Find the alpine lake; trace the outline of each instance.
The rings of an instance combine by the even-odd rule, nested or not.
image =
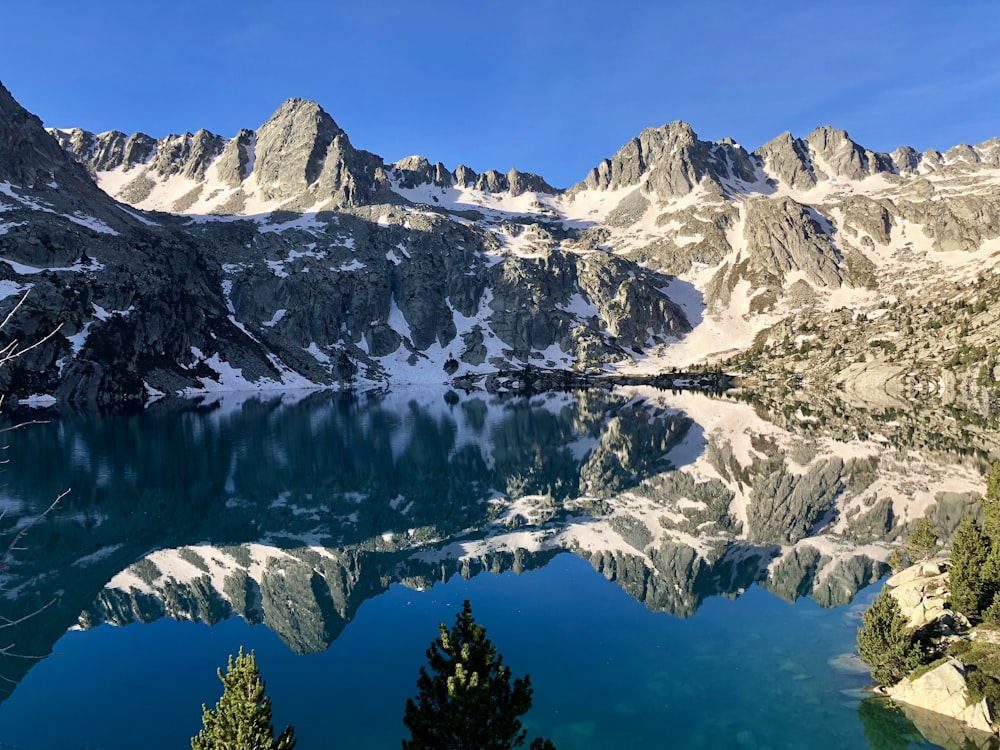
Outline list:
[[[291,392],[158,402],[137,416],[55,416],[7,433],[0,528],[6,544],[27,528],[3,571],[4,656],[0,656],[0,749],[28,750],[184,748],[201,727],[201,704],[215,705],[222,688],[215,672],[241,647],[254,650],[273,705],[276,729],[294,724],[299,748],[400,748],[404,707],[441,621],[451,626],[465,599],[516,677],[530,673],[534,705],[523,718],[529,737],[550,737],[560,750],[675,748],[844,748],[997,747],[941,720],[888,706],[865,691],[871,679],[854,654],[861,614],[882,585],[888,554],[914,520],[927,512],[947,534],[981,489],[984,456],[952,440],[916,411],[830,408],[788,412],[728,396],[637,388],[509,396],[421,388],[374,394]]]

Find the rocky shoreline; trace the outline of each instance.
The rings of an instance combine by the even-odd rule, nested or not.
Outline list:
[[[949,748],[995,748],[1000,730],[995,709],[986,698],[970,703],[966,666],[960,657],[947,656],[916,670],[907,678],[892,686],[880,688],[878,692],[899,706],[926,739]],[[941,643],[949,645],[962,640],[995,642],[1000,634],[983,626],[973,627],[967,618],[948,607],[948,559],[941,558],[918,563],[895,574],[887,580],[885,586],[914,630],[934,633]]]
[[[521,393],[533,393],[584,389],[593,387],[606,388],[625,386],[649,386],[665,390],[691,390],[717,393],[729,390],[738,384],[738,377],[722,372],[678,372],[641,375],[616,375],[604,373],[589,373],[570,370],[553,370],[528,367],[508,370],[502,370],[486,375],[471,375],[453,380],[451,386],[466,390],[484,390],[490,393],[516,392]]]

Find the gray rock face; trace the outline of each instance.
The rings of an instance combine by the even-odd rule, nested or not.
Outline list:
[[[803,271],[810,282],[818,286],[840,286],[844,278],[837,253],[828,234],[822,231],[813,214],[808,208],[789,199],[772,200],[757,198],[747,201],[744,234],[747,251],[752,264],[762,277],[770,277],[782,282],[791,271]]]
[[[760,290],[750,309],[760,311],[770,309],[778,298],[789,275],[794,272],[801,272],[810,284],[817,287],[839,287],[845,284],[859,285],[850,263],[840,255],[830,236],[823,228],[813,210],[788,198],[772,199],[754,196],[744,202],[744,248],[733,265],[724,263],[708,286],[706,300],[710,308],[721,309],[730,304],[732,292],[741,281],[750,281],[751,288]]]
[[[522,172],[512,168],[506,175],[510,193],[515,196],[528,192],[555,194],[557,191],[551,186],[540,176],[535,174]]]
[[[807,146],[800,140],[793,137],[788,131],[757,149],[753,154],[761,159],[767,171],[779,181],[796,189],[807,189],[815,185],[818,179],[812,167]]]
[[[917,173],[921,159],[919,152],[908,146],[902,146],[894,151],[891,156],[892,160],[899,174],[910,175]]]
[[[590,171],[585,181],[574,188],[608,189],[613,190],[638,184],[648,174],[644,189],[662,199],[686,195],[707,176],[716,186],[724,179],[754,181],[756,166],[748,153],[729,139],[716,145],[698,140],[691,126],[681,120],[659,128],[646,130],[623,146],[611,159],[606,159]]]
[[[554,194],[558,192],[538,175],[513,169],[504,174],[492,169],[480,175],[462,164],[452,173],[440,162],[433,165],[423,156],[411,156],[392,165],[393,171],[400,186],[404,188],[413,188],[423,185],[431,185],[443,188],[448,188],[453,186],[470,187],[485,193],[508,193],[514,197],[529,192]]]
[[[971,195],[935,194],[932,186],[927,185],[931,191],[931,200],[901,200],[896,202],[896,208],[901,216],[922,226],[925,235],[932,238],[935,250],[946,252],[954,251],[975,252],[987,241],[1000,236],[1000,195]]]
[[[45,133],[40,120],[20,107],[7,90],[0,83],[0,182],[7,182],[31,191],[54,192],[51,184],[62,185],[69,195],[80,194],[81,199],[96,199],[95,189],[86,178],[82,169],[66,156],[59,144]]]
[[[850,139],[846,131],[821,126],[815,130],[805,139],[812,154],[819,157],[832,174],[825,174],[821,169],[817,169],[817,174],[827,177],[840,177],[852,180],[860,180],[867,176],[880,172],[893,172],[894,164],[890,156],[886,154],[880,154],[864,149]]]
[[[835,496],[840,491],[843,462],[837,458],[813,466],[807,474],[798,477],[787,472],[783,461],[773,461],[772,471],[760,471],[752,492],[754,502],[748,511],[749,539],[758,544],[792,544],[810,535],[832,507]]]
[[[156,152],[157,141],[141,132],[129,136],[119,131],[111,131],[97,135],[78,129],[68,131],[52,130],[48,131],[62,146],[93,172],[107,171],[120,167],[128,169],[144,163]]]
[[[425,184],[431,184],[440,187],[450,187],[455,181],[454,175],[440,162],[432,166],[424,156],[410,156],[394,164],[394,170],[401,187],[406,188],[413,188]]]
[[[352,147],[346,141],[346,135],[329,115],[314,103],[298,99],[291,99],[284,103],[258,131],[254,172],[266,198],[294,197],[318,181],[326,166],[328,152],[333,150],[336,157]]]
[[[873,200],[864,196],[852,196],[841,203],[844,218],[842,224],[845,230],[856,235],[860,232],[867,234],[875,243],[882,245],[889,245],[893,223],[893,213],[894,207],[891,203]]]
[[[255,156],[256,135],[251,131],[242,128],[236,137],[226,143],[216,165],[216,172],[219,179],[228,186],[235,187],[240,185],[250,174]]]
[[[805,190],[824,180],[836,177],[851,180],[859,180],[876,173],[892,173],[897,171],[897,165],[891,156],[867,150],[852,141],[846,131],[821,126],[804,139],[797,139],[787,132],[766,144],[753,153],[763,161],[768,173],[779,182],[795,189]],[[905,161],[907,154],[900,153],[898,157]]]
[[[225,139],[200,129],[197,133],[180,136],[171,136],[159,142],[151,166],[159,175],[168,176],[178,171],[186,177],[196,180],[203,179],[208,165],[222,150]]]

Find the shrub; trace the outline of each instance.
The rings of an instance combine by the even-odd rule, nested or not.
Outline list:
[[[990,704],[996,706],[1000,705],[1000,681],[980,670],[969,670],[966,675],[967,697],[967,705],[972,705],[979,702],[986,697]]]

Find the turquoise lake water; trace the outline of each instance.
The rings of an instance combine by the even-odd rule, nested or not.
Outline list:
[[[863,484],[849,461],[795,449],[799,436],[781,434],[744,406],[688,395],[663,403],[646,395],[551,395],[526,400],[450,394],[393,400],[321,394],[290,403],[248,400],[230,408],[166,406],[139,416],[62,418],[22,431],[11,444],[2,500],[7,533],[24,525],[66,486],[74,490],[32,533],[3,581],[3,614],[12,619],[41,610],[9,635],[20,651],[39,659],[0,659],[0,676],[10,688],[0,701],[0,750],[184,748],[200,727],[202,703],[215,704],[221,688],[214,671],[242,646],[254,650],[274,704],[275,724],[294,724],[301,748],[379,749],[400,747],[403,711],[439,622],[450,624],[466,598],[515,675],[531,674],[535,703],[524,719],[530,737],[549,736],[561,750],[629,748],[875,748],[931,747],[900,714],[863,700],[868,679],[852,658],[860,614],[878,590],[882,568],[855,540],[872,522],[847,536],[824,529]],[[741,487],[767,487],[781,471],[815,520],[811,531],[785,532],[774,526],[783,508],[760,511],[760,498]],[[787,450],[842,483],[809,499],[807,467],[785,471]],[[735,440],[729,441],[713,421],[720,414]]]
[[[53,655],[35,668],[0,709],[2,748],[183,748],[200,727],[200,703],[217,701],[219,684],[213,670],[241,645],[255,650],[275,708],[275,724],[294,723],[302,747],[393,749],[406,734],[401,720],[406,698],[414,695],[416,677],[438,622],[452,622],[465,597],[516,675],[530,673],[536,695],[525,722],[531,734],[551,737],[563,750],[602,750],[606,748],[869,748],[855,692],[869,682],[864,675],[835,668],[830,662],[853,649],[859,606],[824,610],[806,598],[793,606],[756,587],[735,601],[719,598],[708,601],[688,620],[648,611],[578,558],[566,553],[539,571],[461,578],[419,593],[398,585],[361,606],[353,622],[325,653],[294,656],[270,630],[234,619],[213,626],[170,621],[70,632],[56,644]],[[916,741],[903,747],[938,747]],[[858,603],[874,595],[866,590]]]

